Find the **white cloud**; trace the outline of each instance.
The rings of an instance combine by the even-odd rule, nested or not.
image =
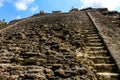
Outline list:
[[[30,8],[30,12],[32,12],[33,13],[38,11],[38,6],[34,6]]]
[[[35,1],[33,0],[17,0],[15,3],[15,8],[16,6],[17,10],[23,10],[24,11],[28,9],[29,5],[33,3]]]
[[[4,6],[3,5],[3,1],[5,0],[0,0],[0,7]]]
[[[95,8],[102,7],[106,7],[110,10],[114,10],[118,7],[120,7],[119,3],[120,5],[120,0],[82,0],[80,1],[84,4],[80,7],[82,8],[91,7],[97,7]]]

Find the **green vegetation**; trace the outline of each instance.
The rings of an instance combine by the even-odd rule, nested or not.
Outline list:
[[[0,21],[0,27],[5,27],[7,23],[6,21],[5,23],[5,19],[1,20]]]

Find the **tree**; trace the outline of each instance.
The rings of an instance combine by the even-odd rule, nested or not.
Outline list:
[[[5,27],[7,23],[6,21],[5,23],[5,19],[1,20],[0,21],[0,27]]]

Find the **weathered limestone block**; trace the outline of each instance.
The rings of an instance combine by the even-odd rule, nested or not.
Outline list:
[[[70,74],[66,74],[64,70],[60,68],[60,69],[55,70],[55,75],[60,77],[65,78],[70,77]]]
[[[54,79],[55,77],[54,73],[51,69],[47,69],[47,67],[44,72],[46,75],[47,79]]]
[[[22,64],[25,65],[37,65],[38,59],[32,58],[27,58],[29,59],[24,59]]]

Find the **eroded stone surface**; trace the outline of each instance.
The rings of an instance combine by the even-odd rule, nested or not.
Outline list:
[[[81,59],[77,59],[76,55],[78,54],[75,52],[80,52],[83,54],[85,53],[83,48],[81,45],[82,38],[81,35],[82,28],[85,26],[85,21],[84,12],[79,12],[81,13],[65,13],[57,15],[55,14],[48,15],[42,16],[32,17],[28,19],[15,22],[14,21],[14,25],[10,24],[10,28],[4,30],[2,31],[1,29],[0,38],[0,56],[1,54],[0,61],[0,79],[24,79],[53,80],[62,80],[66,79],[73,80],[78,80],[82,79],[86,80],[91,78],[92,80],[94,77],[94,73],[93,75],[91,75],[92,70],[89,70],[88,62],[87,64],[85,59],[81,55]],[[79,51],[75,50],[79,49]]]

